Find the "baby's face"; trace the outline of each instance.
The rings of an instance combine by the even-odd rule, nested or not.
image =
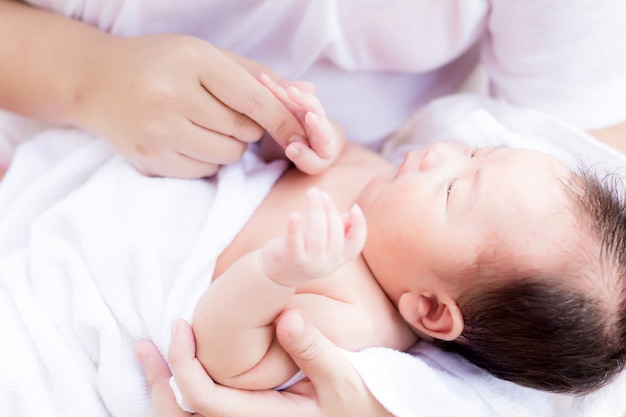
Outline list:
[[[454,144],[438,143],[408,154],[398,169],[391,173],[375,178],[365,189],[358,201],[367,218],[368,236],[363,255],[383,288],[394,302],[410,285],[435,290],[444,286],[456,295],[473,283],[461,278],[453,280],[441,278],[455,276],[472,266],[497,259],[500,263],[514,262],[521,267],[530,265],[540,268],[560,268],[567,260],[566,242],[576,238],[571,206],[564,190],[563,180],[571,173],[565,166],[550,156],[536,151],[500,147],[496,148],[471,149]]]

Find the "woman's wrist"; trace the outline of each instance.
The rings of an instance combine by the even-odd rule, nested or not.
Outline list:
[[[68,103],[65,116],[69,124],[94,132],[98,133],[99,120],[107,121],[103,110],[102,101],[107,101],[102,92],[114,87],[109,73],[112,68],[123,68],[127,63],[121,55],[125,39],[116,37],[107,33],[96,29],[85,34],[90,40],[80,46],[85,48],[76,63],[81,75],[71,87],[71,98]],[[120,70],[115,76],[120,77],[124,76],[124,71]],[[108,105],[116,105],[109,101]]]

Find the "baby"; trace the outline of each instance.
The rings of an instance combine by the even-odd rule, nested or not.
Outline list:
[[[304,123],[309,143],[296,139],[285,150],[294,163],[325,165],[318,175],[306,175],[296,169],[287,170],[233,242],[219,257],[213,282],[196,305],[192,321],[197,344],[197,357],[216,382],[238,388],[265,389],[291,383],[298,370],[274,338],[274,320],[284,309],[295,305],[332,341],[350,351],[378,345],[404,351],[421,338],[458,353],[497,376],[526,386],[558,392],[583,393],[600,387],[623,368],[626,355],[626,247],[625,206],[614,187],[588,173],[576,174],[547,154],[525,149],[496,148],[474,149],[440,142],[408,154],[398,167],[374,153],[347,142],[329,122],[315,96],[292,88],[286,91],[265,79],[266,86]]]

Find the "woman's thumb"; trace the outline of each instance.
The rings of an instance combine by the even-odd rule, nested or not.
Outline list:
[[[332,388],[333,384],[345,379],[349,375],[356,372],[341,350],[325,337],[313,324],[306,320],[297,309],[287,309],[277,320],[276,334],[279,342],[283,348],[291,357],[296,364],[310,379],[317,389],[324,387]]]

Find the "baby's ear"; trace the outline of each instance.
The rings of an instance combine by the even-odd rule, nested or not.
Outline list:
[[[460,309],[454,298],[446,294],[439,295],[425,292],[405,292],[400,298],[398,304],[398,309],[403,318],[412,326],[421,333],[436,339],[448,341],[454,340],[459,337],[464,327],[464,320]]]

